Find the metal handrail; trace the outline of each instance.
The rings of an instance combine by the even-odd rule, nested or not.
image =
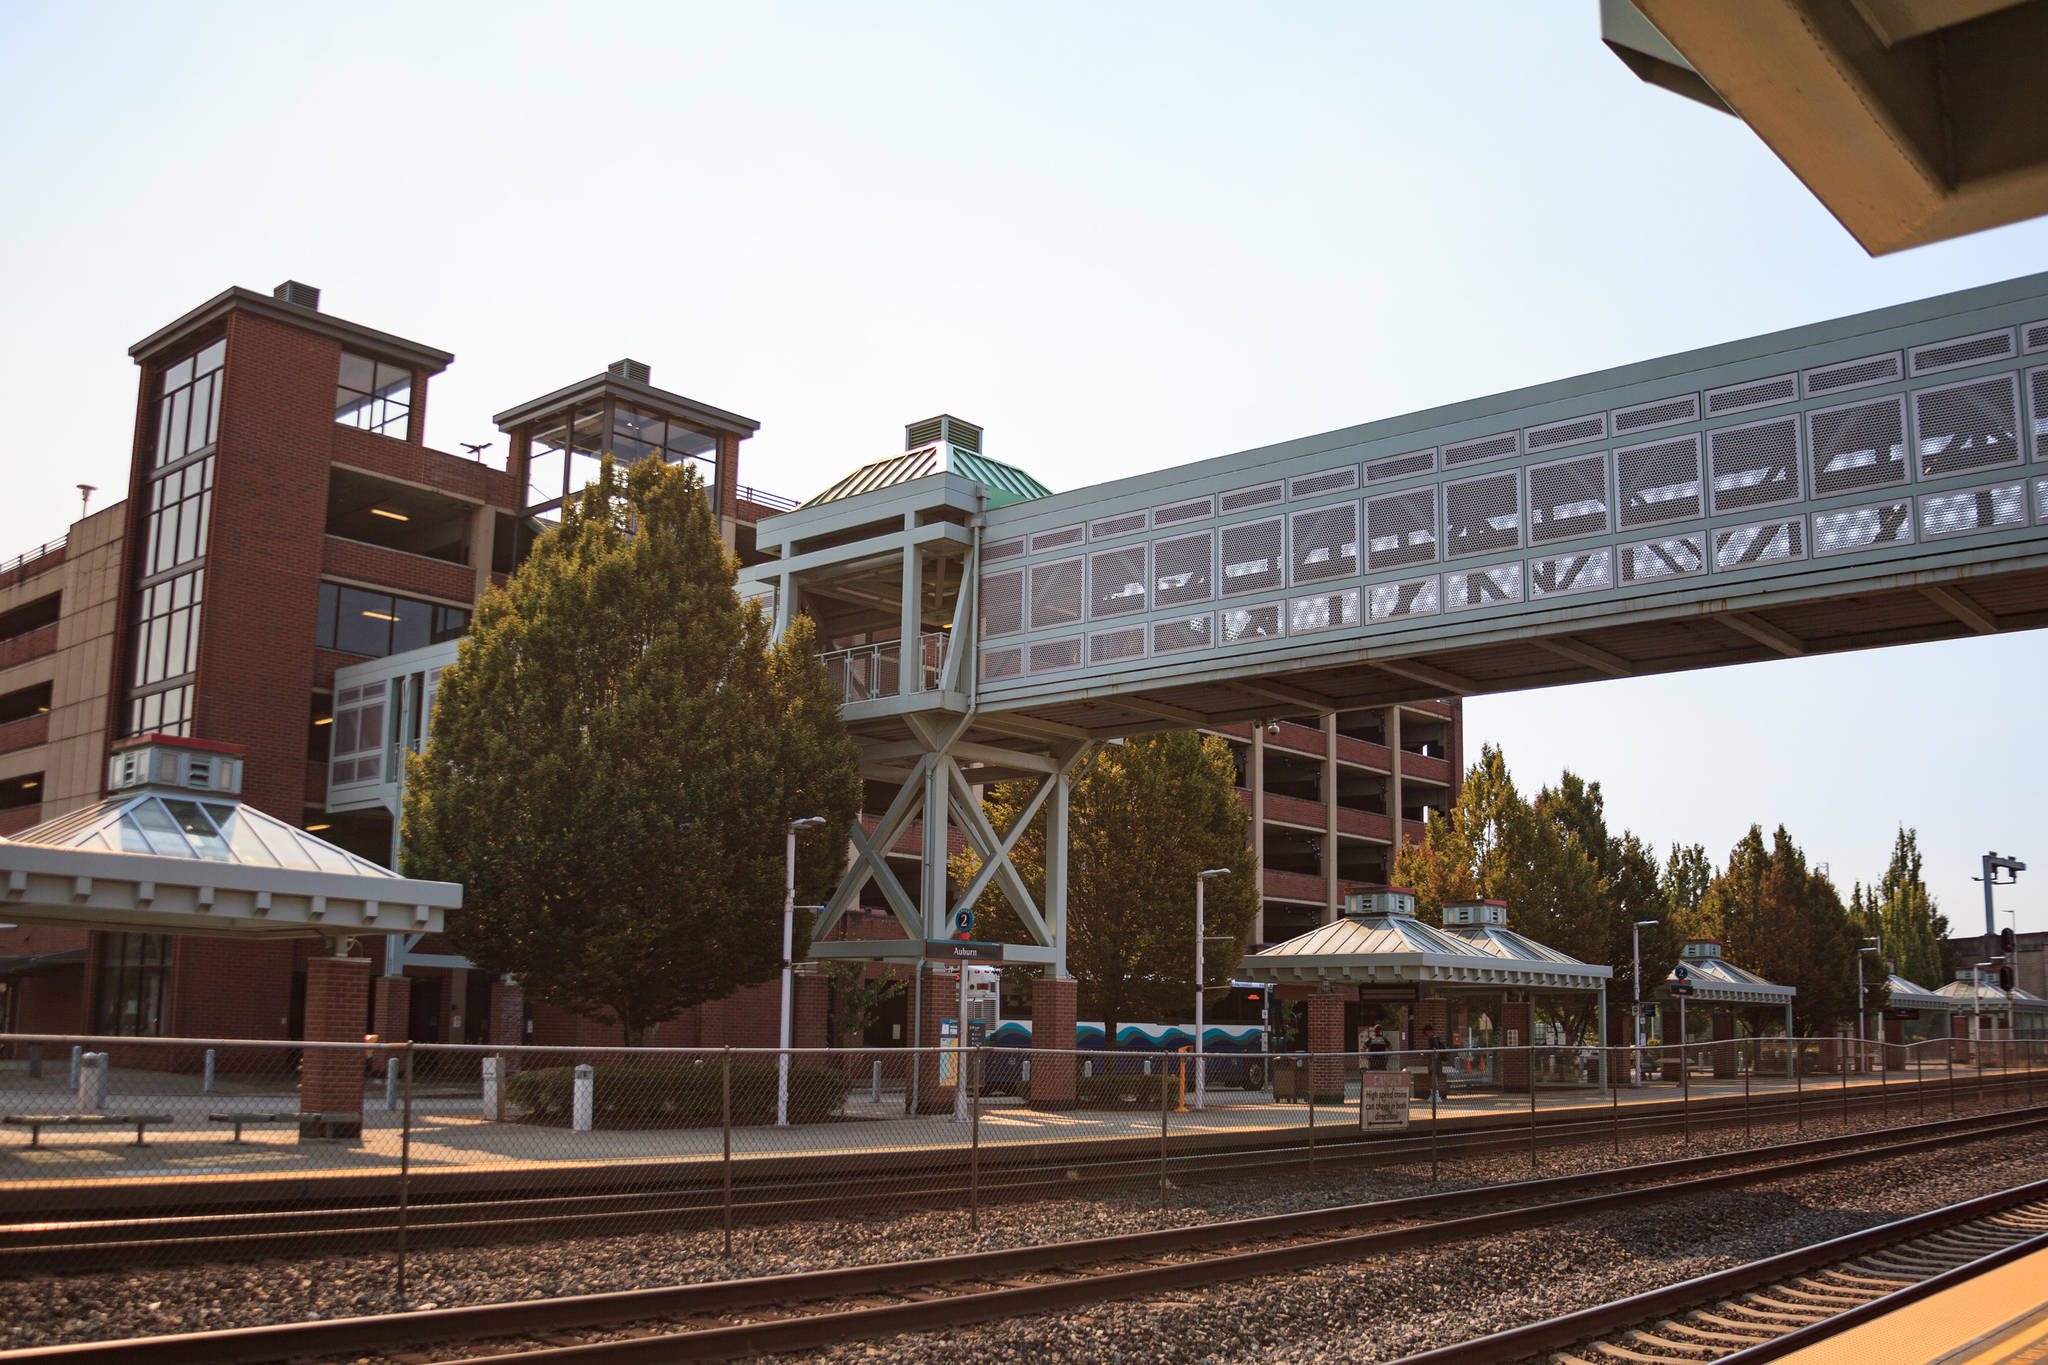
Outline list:
[[[743,485],[738,485],[735,490],[736,496],[741,499],[752,502],[758,505],[783,510],[793,510],[799,505],[796,500],[782,495],[767,492]]]
[[[68,531],[51,540],[0,565],[0,578],[38,559],[65,547],[68,541]]]

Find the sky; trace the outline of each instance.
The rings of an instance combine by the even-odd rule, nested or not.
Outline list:
[[[322,288],[324,311],[456,353],[429,393],[428,443],[499,442],[491,415],[633,356],[665,387],[762,422],[742,452],[742,482],[799,498],[901,445],[902,425],[944,410],[986,426],[986,449],[1060,490],[2030,272],[2048,257],[2048,223],[2032,222],[1873,261],[1739,122],[1641,84],[1600,44],[1595,0],[1416,5],[1175,3],[418,5],[47,4],[0,0],[0,186],[0,407],[17,418],[1,441],[0,558],[59,535],[79,507],[78,483],[123,487],[137,389],[127,346],[233,283],[264,291],[290,277]],[[1939,904],[1965,931],[1982,923],[1977,857],[1993,847],[2038,864],[2000,897],[2023,929],[2048,929],[2043,635],[2034,633],[1471,699],[1467,753],[1496,742],[1531,792],[1567,766],[1604,786],[1610,818],[1659,845],[1700,841],[1719,862],[1751,823],[1786,829],[1843,886],[1881,876],[1898,826],[1917,827]],[[65,411],[68,437],[28,419]]]

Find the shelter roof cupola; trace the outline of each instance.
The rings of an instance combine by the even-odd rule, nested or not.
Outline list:
[[[242,789],[243,763],[242,746],[159,734],[146,734],[117,742],[109,756],[107,785],[110,793],[134,792],[152,788],[188,793],[202,792],[218,796],[237,795]]]
[[[1709,938],[1690,939],[1682,948],[1682,958],[1690,960],[1721,959],[1724,955],[1724,946],[1721,941]]]
[[[1478,900],[1449,903],[1443,907],[1442,922],[1446,928],[1462,928],[1487,926],[1505,928],[1507,924],[1507,903],[1496,900]]]
[[[1414,918],[1416,911],[1416,896],[1414,891],[1406,888],[1386,887],[1376,889],[1353,891],[1346,894],[1344,912],[1349,917],[1380,917],[1391,916]]]
[[[950,473],[980,484],[987,493],[987,507],[999,507],[1050,496],[1053,491],[1019,467],[992,459],[983,454],[983,428],[947,413],[906,425],[904,453],[864,464],[802,505],[810,508],[937,474]]]

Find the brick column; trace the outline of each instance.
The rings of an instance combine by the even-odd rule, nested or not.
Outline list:
[[[1033,1109],[1069,1109],[1076,1104],[1077,1063],[1075,1058],[1077,1011],[1077,984],[1072,978],[1054,978],[1048,975],[1034,980],[1032,998],[1032,1036],[1030,1104]]]
[[[1905,1070],[1909,1069],[1903,1034],[1903,1020],[1887,1018],[1882,1021],[1883,1041],[1890,1046],[1883,1048],[1885,1070]]]
[[[1339,995],[1319,995],[1308,997],[1308,1046],[1311,1053],[1311,1085],[1318,1102],[1342,1103],[1344,1096],[1344,1060],[1341,1054],[1346,1051],[1343,1026],[1345,1000]]]
[[[494,1047],[509,1049],[521,1047],[529,1042],[524,1026],[525,1005],[523,990],[516,984],[508,983],[501,978],[493,981],[490,990],[489,1036]],[[507,1051],[505,1065],[507,1073],[519,1068],[519,1053]]]
[[[409,1039],[411,978],[403,976],[380,976],[374,978],[371,1032],[375,1032],[381,1041],[391,1042]]]
[[[951,1113],[954,1105],[953,1087],[940,1085],[940,1056],[936,1050],[942,1046],[941,1021],[957,1012],[957,980],[950,975],[942,976],[928,969],[922,976],[922,1016],[917,1045],[928,1050],[918,1055],[918,1081],[919,1111],[925,1113]]]
[[[1411,1060],[1421,1065],[1423,1069],[1417,1071],[1417,1093],[1427,1098],[1427,1058],[1425,1050],[1432,1035],[1449,1042],[1448,1002],[1439,997],[1417,1002],[1411,1013],[1411,1046],[1419,1055]]]
[[[1527,1001],[1508,1001],[1504,1003],[1502,1016],[1503,1042],[1513,1049],[1502,1054],[1502,1070],[1503,1090],[1512,1093],[1527,1093],[1532,1083],[1529,1053],[1518,1049],[1527,1047],[1531,1040],[1532,1005]]]
[[[303,1055],[300,1089],[300,1137],[360,1139],[364,1089],[364,1060],[360,1050],[308,1050]],[[308,960],[304,1036],[307,1042],[353,1042],[360,1045],[366,1031],[370,961],[366,958],[319,957]]]
[[[1713,1064],[1713,1076],[1717,1079],[1730,1079],[1736,1075],[1735,1043],[1736,1031],[1734,1011],[1730,1009],[1716,1009],[1711,1012],[1712,1039],[1716,1045],[1712,1050]]]
[[[799,974],[793,977],[792,1020],[792,1046],[798,1048],[823,1048],[829,1046],[828,1029],[831,989],[829,979],[823,975]],[[812,1058],[800,1062],[807,1065],[823,1065],[822,1059]]]

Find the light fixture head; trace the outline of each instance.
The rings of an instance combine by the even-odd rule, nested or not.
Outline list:
[[[1197,875],[1198,880],[1204,880],[1228,874],[1232,869],[1226,867],[1202,870]]]
[[[407,514],[379,507],[370,507],[370,514],[397,521],[406,522],[411,519]]]
[[[804,830],[821,826],[827,823],[823,817],[812,816],[795,819],[788,822],[788,828],[792,831]]]

